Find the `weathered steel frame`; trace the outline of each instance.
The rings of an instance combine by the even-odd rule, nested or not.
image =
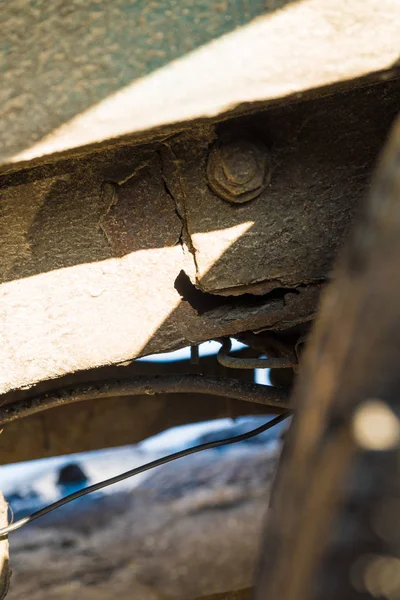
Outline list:
[[[13,401],[12,389],[35,386],[23,394],[36,394],[47,380],[53,388],[76,372],[85,380],[87,369],[101,369],[110,364],[121,364],[140,356],[224,336],[266,330],[285,332],[308,324],[314,317],[321,287],[329,277],[332,262],[365,193],[374,163],[399,105],[400,85],[398,79],[282,106],[257,106],[245,116],[193,125],[151,143],[119,144],[105,149],[5,173],[0,180],[2,192],[1,234],[3,243],[1,301],[1,346],[3,402]],[[242,414],[246,407],[229,408],[216,399],[196,401],[188,414],[179,398],[174,410],[172,397],[97,402],[91,407],[65,407],[7,427],[2,436],[5,448],[3,462],[137,441],[169,425],[204,418]],[[216,139],[227,135],[245,138],[256,134],[266,145],[272,167],[271,182],[258,198],[237,207],[209,190],[206,171],[209,150]],[[163,423],[142,427],[144,412],[163,403]],[[75,433],[89,420],[96,425],[85,439]],[[115,409],[112,429],[108,416],[110,403]],[[121,368],[115,367],[114,378],[119,378]]]
[[[3,246],[0,297],[0,354],[2,366],[0,390],[5,392],[78,371],[124,362],[141,356],[244,331],[285,330],[313,319],[321,286],[329,276],[330,267],[368,185],[369,176],[399,104],[400,86],[397,80],[354,91],[278,107],[220,123],[212,122],[188,129],[153,144],[124,145],[3,175],[0,181],[2,192],[1,237]],[[214,194],[207,185],[206,168],[209,144],[229,129],[245,137],[255,130],[267,143],[273,167],[271,182],[259,197],[243,205],[233,205]]]

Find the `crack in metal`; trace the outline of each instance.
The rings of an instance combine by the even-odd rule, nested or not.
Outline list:
[[[161,164],[161,173],[166,191],[175,203],[175,211],[182,224],[182,228],[179,242],[183,249],[188,251],[192,255],[196,272],[196,278],[199,271],[196,256],[196,249],[194,245],[188,229],[185,205],[184,201],[187,195],[184,188],[183,179],[179,169],[179,160],[174,153],[171,146],[168,143],[164,142],[159,152]],[[170,175],[174,179],[179,189],[180,194],[175,194],[169,178]]]

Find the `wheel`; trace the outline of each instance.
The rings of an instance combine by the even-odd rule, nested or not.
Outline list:
[[[255,599],[262,600],[354,599],[383,598],[394,600],[400,599],[400,245],[400,122],[398,122],[379,167],[370,198],[337,268],[331,287],[327,289],[309,346],[306,350],[293,398],[296,415],[285,446],[263,543]]]

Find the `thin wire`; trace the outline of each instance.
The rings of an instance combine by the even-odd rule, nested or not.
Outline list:
[[[246,433],[226,439],[204,443],[172,454],[162,458],[157,459],[151,462],[85,488],[67,496],[5,527],[0,529],[0,538],[57,509],[81,497],[119,482],[136,475],[186,456],[205,450],[244,441],[261,433],[275,426],[292,415],[293,411],[290,410],[276,417],[270,421],[259,427]]]
[[[224,340],[220,349],[217,355],[217,359],[220,364],[228,368],[245,369],[258,369],[291,368],[297,366],[298,363],[288,358],[265,357],[267,358],[246,358],[228,355],[232,346],[230,338]]]

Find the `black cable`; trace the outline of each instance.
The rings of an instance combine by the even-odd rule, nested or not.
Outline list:
[[[49,513],[81,497],[141,473],[183,457],[205,450],[244,441],[261,433],[273,427],[289,417],[294,412],[290,410],[278,416],[261,426],[255,429],[243,434],[222,440],[209,442],[192,447],[155,460],[151,462],[85,488],[67,496],[11,524],[6,527],[0,529],[0,538]]]
[[[228,368],[243,369],[258,369],[291,368],[297,366],[297,362],[287,358],[268,357],[264,358],[246,358],[229,355],[232,346],[231,341],[228,337],[223,342],[221,347],[217,355],[217,359],[220,364]]]
[[[8,404],[0,407],[0,426],[51,408],[80,401],[92,400],[100,398],[177,393],[189,393],[207,394],[251,402],[273,407],[279,410],[288,408],[289,392],[281,388],[261,385],[246,381],[222,377],[213,377],[191,374],[177,374],[173,375],[138,376],[128,379],[81,384],[54,390]]]

